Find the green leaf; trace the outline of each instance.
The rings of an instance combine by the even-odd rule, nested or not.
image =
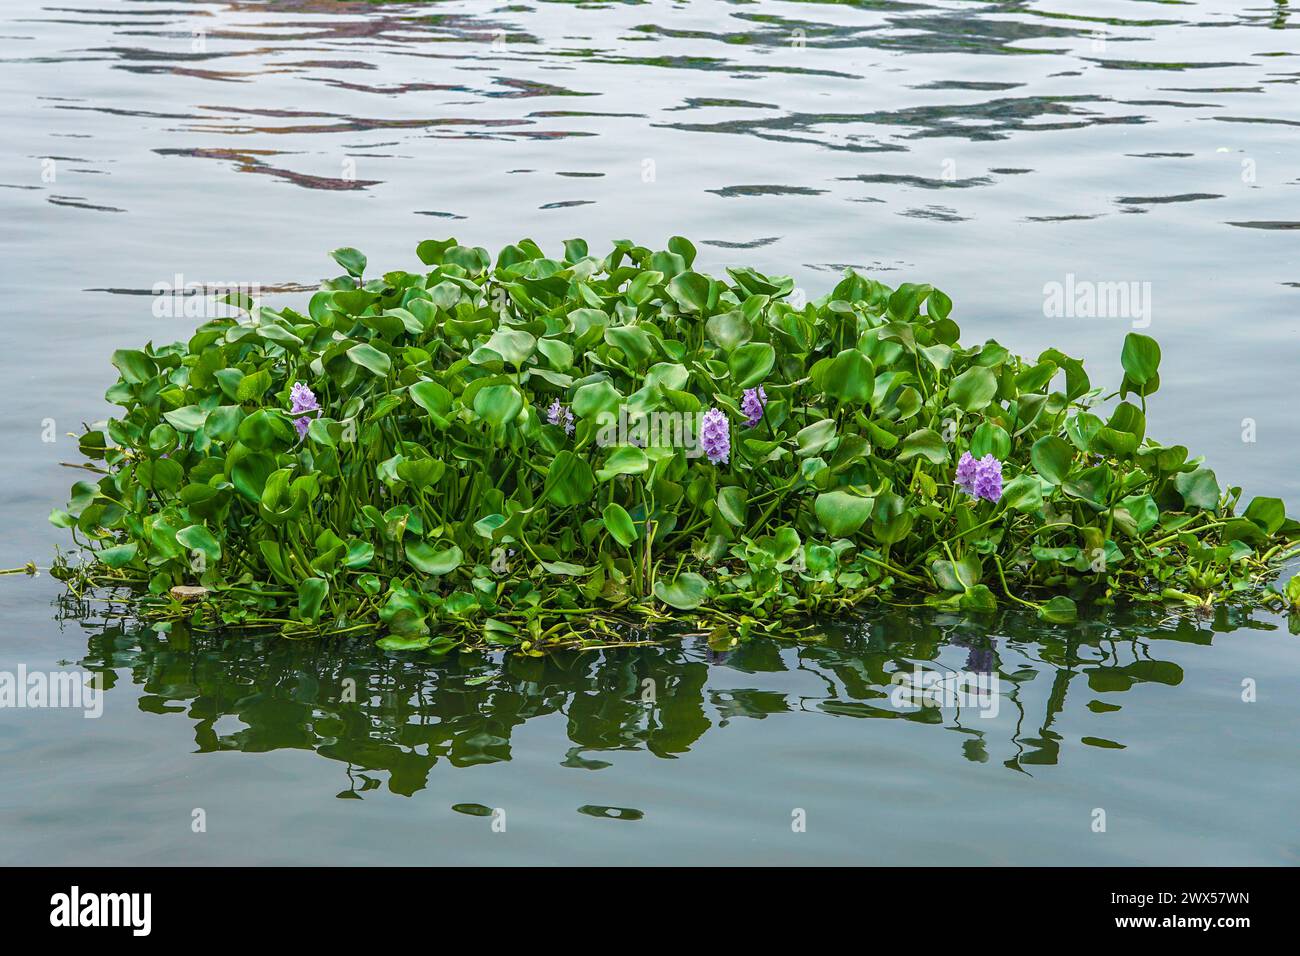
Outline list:
[[[327,581],[318,577],[313,577],[303,580],[297,587],[299,615],[301,620],[316,623],[320,615],[322,605],[329,591],[329,585]]]
[[[654,350],[650,337],[641,327],[633,326],[610,326],[605,329],[604,338],[607,343],[623,352],[630,367],[639,370],[653,354]]]
[[[974,366],[959,374],[951,383],[948,390],[948,398],[964,410],[971,412],[979,411],[988,406],[997,392],[997,380],[992,370],[982,366]]]
[[[834,420],[824,419],[800,430],[796,436],[799,457],[806,457],[818,454],[835,438],[836,432]]]
[[[897,457],[897,461],[904,462],[920,456],[934,464],[946,464],[949,460],[948,448],[939,434],[926,427],[913,432],[903,440],[902,448]]]
[[[1007,482],[1003,489],[1002,500],[1006,507],[1026,513],[1036,513],[1042,510],[1043,504],[1042,490],[1038,480],[1034,475],[1022,474]]]
[[[357,539],[353,539],[348,542],[344,564],[347,568],[355,570],[367,567],[373,560],[375,553],[375,548],[371,543]]]
[[[419,243],[416,249],[417,256],[425,265],[440,265],[443,261],[444,255],[448,249],[458,246],[458,241],[454,238],[444,240],[426,240]]]
[[[1131,331],[1125,338],[1121,356],[1122,365],[1128,378],[1138,386],[1144,386],[1155,378],[1160,363],[1161,353],[1158,343],[1151,337]]]
[[[1158,506],[1150,494],[1128,496],[1123,499],[1120,506],[1116,511],[1117,524],[1124,517],[1128,526],[1124,529],[1129,533],[1136,536],[1144,535],[1157,525],[1160,514]]]
[[[743,389],[754,386],[763,381],[773,368],[776,356],[772,345],[764,342],[749,342],[734,349],[728,357],[728,368],[737,388]]]
[[[606,412],[612,414],[623,400],[622,395],[607,379],[584,385],[575,390],[572,402],[572,410],[579,418],[597,420],[601,413]]]
[[[123,380],[129,384],[141,384],[152,380],[157,373],[157,366],[154,361],[143,352],[136,350],[117,350],[112,355],[112,363],[119,371]]]
[[[967,589],[958,601],[959,607],[963,610],[976,613],[995,613],[997,608],[997,600],[993,593],[986,585],[980,584]]]
[[[735,486],[728,486],[720,489],[716,501],[718,509],[725,520],[732,525],[738,527],[744,527],[746,523],[746,511],[748,500],[748,492],[743,488]]]
[[[1059,485],[1064,482],[1071,470],[1074,453],[1069,444],[1057,436],[1049,435],[1038,440],[1031,448],[1031,461],[1036,471],[1045,479],[1054,485]]]
[[[164,413],[164,417],[178,432],[193,433],[203,426],[209,413],[196,405],[189,405]]]
[[[975,458],[981,458],[988,454],[999,460],[1006,460],[1011,454],[1011,438],[1007,431],[999,425],[992,422],[983,422],[975,430],[971,438],[970,451]]]
[[[730,352],[751,339],[752,329],[749,322],[741,311],[733,310],[712,316],[706,324],[706,332],[709,338],[726,352]]]
[[[349,348],[346,354],[350,360],[378,377],[387,377],[391,369],[391,361],[388,355],[369,344],[363,343]]]
[[[963,592],[979,584],[983,573],[980,561],[975,555],[969,554],[956,561],[936,560],[931,563],[930,570],[938,585],[946,591]]]
[[[1069,597],[1059,595],[1050,599],[1041,606],[1038,611],[1038,618],[1046,622],[1060,624],[1074,623],[1077,619],[1077,608],[1075,604]]]
[[[603,514],[603,523],[608,532],[624,547],[630,547],[639,537],[636,527],[631,517],[625,509],[617,503],[612,502],[605,507]]]
[[[214,564],[220,560],[222,551],[220,544],[207,528],[202,525],[195,524],[185,527],[176,533],[176,540],[179,544],[193,552],[197,551],[202,553],[210,564]]]
[[[617,475],[628,474],[640,474],[646,472],[649,467],[649,460],[645,452],[634,446],[617,446],[608,455],[603,466],[596,473],[596,478],[601,482],[607,482]]]
[[[692,272],[681,272],[668,283],[666,290],[684,312],[704,312],[708,306],[711,284],[708,277]]]
[[[537,339],[531,334],[523,330],[510,328],[498,328],[492,335],[483,347],[498,356],[507,363],[519,369],[537,349]],[[480,349],[470,355],[470,361],[485,365],[486,360],[480,357]]]
[[[1213,470],[1201,467],[1191,472],[1182,472],[1174,477],[1173,483],[1188,508],[1204,510],[1216,510],[1222,493]]]
[[[680,610],[694,610],[703,604],[708,595],[709,587],[707,580],[696,572],[682,572],[672,583],[667,583],[661,579],[656,581],[654,587],[655,595],[664,603]]]
[[[536,341],[536,347],[547,359],[549,364],[558,371],[564,371],[572,367],[574,358],[574,351],[567,343],[554,338],[543,338]]]
[[[366,256],[354,248],[345,247],[334,250],[330,255],[349,275],[359,279],[362,275],[367,264]]]
[[[259,401],[272,384],[272,379],[269,371],[264,369],[243,376],[235,389],[235,401],[242,402]]]
[[[846,537],[855,533],[871,518],[875,503],[874,498],[858,496],[842,490],[820,493],[815,500],[814,509],[819,522],[832,537]]]
[[[446,388],[434,381],[423,380],[410,385],[409,392],[414,402],[435,418],[444,418],[450,413],[452,405],[452,395]]]
[[[891,545],[905,539],[911,531],[914,519],[913,514],[906,509],[906,503],[902,497],[891,492],[883,492],[877,496],[871,524],[871,534],[881,545]]]
[[[391,593],[388,600],[380,610],[380,619],[394,635],[411,638],[427,635],[429,631],[423,607],[417,595],[404,588],[395,588]]]
[[[254,504],[260,503],[263,490],[270,476],[277,469],[274,457],[264,453],[254,453],[242,457],[232,466],[231,481],[242,496]]]
[[[551,503],[563,508],[571,507],[590,500],[595,484],[592,469],[585,459],[568,450],[562,450],[557,453],[548,470],[543,493]]]
[[[824,392],[829,397],[849,405],[864,405],[870,402],[875,386],[875,372],[872,364],[859,349],[849,348],[841,351],[830,363],[824,378]]]
[[[1243,516],[1258,525],[1267,534],[1271,536],[1279,531],[1286,520],[1285,506],[1282,500],[1275,497],[1255,497],[1250,503],[1244,512]]]
[[[392,651],[409,651],[422,650],[428,648],[432,641],[432,637],[428,634],[412,636],[388,635],[374,642],[380,649]]]
[[[431,543],[420,541],[405,544],[406,561],[424,574],[435,576],[445,575],[457,569],[463,562],[462,550],[454,544],[438,551]]]
[[[494,426],[500,426],[517,418],[524,404],[522,395],[514,385],[506,384],[485,386],[474,393],[473,406],[475,413]]]
[[[98,552],[97,557],[99,562],[110,568],[121,568],[131,563],[136,558],[138,547],[137,543],[132,542],[106,548]]]

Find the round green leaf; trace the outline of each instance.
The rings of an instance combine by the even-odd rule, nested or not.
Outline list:
[[[1138,386],[1144,386],[1155,377],[1160,362],[1161,354],[1158,343],[1151,337],[1131,331],[1125,338],[1121,356],[1121,363],[1129,379]]]
[[[948,398],[964,410],[973,412],[981,410],[989,404],[997,393],[997,379],[992,370],[982,366],[974,366],[959,374],[949,386]]]
[[[594,489],[595,482],[591,468],[587,461],[569,450],[562,450],[557,453],[548,470],[543,494],[554,504],[559,507],[571,507],[589,500]]]
[[[1069,444],[1057,436],[1046,436],[1037,440],[1031,449],[1031,461],[1037,472],[1045,479],[1055,485],[1061,484],[1069,474],[1073,463],[1073,450]]]
[[[764,342],[751,342],[735,348],[728,357],[728,367],[732,378],[738,388],[746,388],[754,386],[763,381],[773,368],[776,356],[773,346]]]
[[[902,448],[897,457],[900,462],[904,462],[920,456],[935,464],[946,464],[949,459],[948,447],[943,441],[940,435],[929,428],[914,431],[904,439]]]
[[[220,544],[207,528],[202,525],[195,524],[182,529],[176,533],[176,541],[188,550],[201,552],[210,563],[214,563],[220,560],[221,554]]]
[[[680,610],[693,610],[702,605],[707,597],[709,588],[707,580],[696,572],[683,572],[671,584],[660,580],[656,581],[654,587],[655,594],[661,601]]]
[[[830,363],[824,378],[824,390],[826,395],[843,403],[854,405],[865,405],[871,400],[875,381],[875,372],[872,364],[862,352],[855,348],[841,350]]]
[[[814,508],[818,520],[829,534],[835,537],[845,537],[858,531],[872,516],[875,502],[874,498],[858,496],[844,490],[837,490],[817,495]]]
[[[409,543],[405,546],[406,560],[416,569],[428,575],[434,576],[445,575],[459,567],[463,560],[463,554],[460,548],[454,545],[437,551],[431,543],[421,541]]]
[[[474,412],[494,426],[500,426],[515,419],[523,407],[523,398],[516,387],[510,384],[498,384],[484,387],[475,392],[473,399]]]

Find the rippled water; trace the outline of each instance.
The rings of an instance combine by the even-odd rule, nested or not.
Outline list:
[[[161,283],[254,283],[283,303],[335,270],[325,252],[357,245],[377,268],[413,266],[416,241],[450,235],[491,249],[526,235],[555,250],[563,238],[695,239],[706,272],[740,263],[791,276],[815,297],[847,266],[945,289],[968,342],[993,337],[1019,352],[1057,346],[1113,377],[1130,319],[1045,318],[1045,285],[1065,281],[1150,283],[1149,329],[1163,344],[1162,389],[1149,405],[1150,431],[1203,452],[1225,482],[1300,504],[1293,391],[1300,295],[1300,44],[1288,4],[1226,2],[437,4],[63,0],[0,6],[0,268],[6,348],[0,354],[0,567],[48,561],[62,535],[44,521],[72,481],[79,423],[105,418],[113,348],[184,337],[197,320],[156,314],[150,295]],[[988,626],[893,615],[837,624],[818,645],[758,643],[722,653],[699,642],[520,662],[476,657],[432,663],[382,655],[363,645],[304,645],[144,632],[91,607],[61,606],[49,577],[0,576],[0,670],[81,665],[111,675],[99,720],[62,710],[0,710],[0,860],[131,862],[1300,862],[1295,823],[1300,648],[1283,621],[1107,621],[1064,633],[1008,617]],[[998,716],[898,712],[889,704],[890,674],[917,661],[945,669],[997,669],[1004,687]],[[190,831],[195,808],[207,811],[207,834]],[[493,833],[492,808],[506,810],[507,832]],[[794,809],[807,811],[806,833],[790,831]],[[1258,700],[1242,702],[1242,680],[1257,681]],[[341,700],[347,677],[361,689],[356,703]],[[1107,810],[1107,832],[1091,831],[1096,808]]]

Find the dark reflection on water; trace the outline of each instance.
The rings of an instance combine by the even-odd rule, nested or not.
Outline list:
[[[139,710],[160,715],[182,715],[193,723],[196,752],[308,750],[345,765],[349,786],[338,796],[351,798],[385,783],[391,792],[409,796],[427,787],[432,768],[441,761],[460,768],[512,760],[512,734],[530,720],[563,714],[569,747],[548,757],[568,768],[602,771],[617,751],[642,750],[664,759],[684,758],[708,733],[722,733],[733,721],[800,712],[836,717],[907,720],[960,731],[957,756],[980,763],[1005,752],[1004,767],[1022,773],[1063,760],[1062,739],[1052,727],[1067,705],[1097,714],[1082,744],[1121,750],[1126,744],[1106,737],[1105,715],[1124,706],[1114,695],[1148,684],[1178,687],[1184,676],[1180,665],[1161,657],[1162,642],[1209,645],[1214,636],[1240,629],[1275,630],[1277,625],[1224,609],[1212,620],[1114,615],[1067,629],[1049,628],[1016,613],[983,622],[910,610],[870,613],[853,622],[824,627],[811,643],[760,638],[719,651],[697,636],[659,645],[560,653],[540,658],[467,652],[446,657],[387,654],[362,641],[303,642],[253,635],[194,635],[180,628],[168,633],[115,621],[92,630],[81,666],[104,674],[106,690],[125,679],[138,686]],[[919,666],[927,670],[989,675],[999,698],[994,720],[982,719],[988,704],[909,708],[890,699],[896,674]],[[635,809],[585,805],[580,813],[637,820]],[[88,609],[75,605],[64,609],[84,622]],[[472,805],[456,806],[461,813],[482,813]]]

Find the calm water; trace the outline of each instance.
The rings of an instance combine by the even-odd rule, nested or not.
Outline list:
[[[450,236],[491,249],[526,235],[552,249],[569,236],[659,244],[675,233],[695,239],[706,271],[738,263],[789,275],[816,297],[850,264],[891,282],[930,281],[951,294],[968,342],[992,337],[1023,353],[1054,345],[1088,360],[1095,381],[1115,378],[1127,319],[1044,318],[1044,285],[1065,280],[1150,283],[1150,328],[1165,352],[1149,430],[1203,452],[1225,482],[1300,504],[1294,388],[1300,296],[1300,19],[1283,4],[1214,2],[514,4],[9,0],[0,4],[0,270],[5,340],[0,358],[0,568],[48,560],[65,538],[44,520],[76,477],[74,430],[107,416],[112,349],[186,337],[195,319],[155,317],[149,293],[161,282],[255,282],[287,304],[333,269],[327,250],[355,244],[377,268],[413,267],[416,241]],[[155,634],[112,616],[108,605],[70,606],[46,575],[0,577],[0,670],[82,667],[107,674],[102,718],[70,710],[0,710],[0,862],[641,863],[1300,863],[1295,794],[1300,783],[1300,639],[1273,616],[1206,621],[1110,619],[1062,631],[1010,616],[977,626],[956,619],[882,615],[828,624],[814,645],[761,642],[722,652],[691,636],[679,644],[520,661],[473,655],[431,663],[347,645]],[[929,668],[999,674],[998,710],[901,711],[889,698],[892,672]]]

